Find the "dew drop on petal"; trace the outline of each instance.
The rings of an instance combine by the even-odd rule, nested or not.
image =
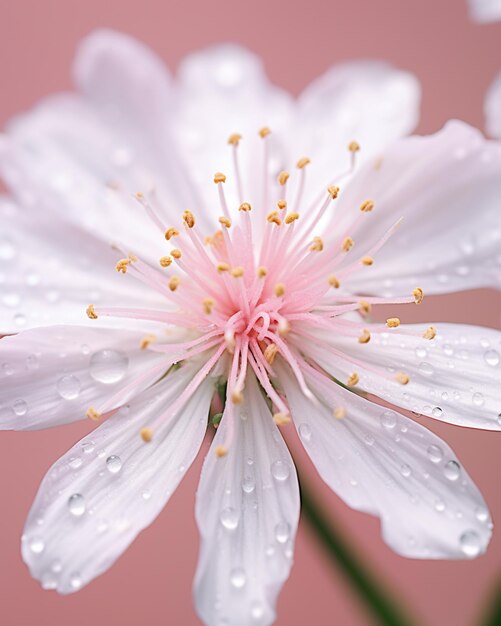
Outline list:
[[[436,511],[441,512],[443,512],[445,509],[445,503],[441,500],[437,499],[435,502],[435,507]]]
[[[68,466],[69,465],[71,469],[77,469],[82,466],[83,460],[79,457],[71,457],[68,462]]]
[[[290,536],[290,525],[286,522],[279,522],[275,527],[275,537],[278,542],[284,545],[288,540]]]
[[[416,357],[420,358],[418,359],[422,359],[426,358],[427,354],[427,352],[426,348],[422,347],[417,347],[415,350]]]
[[[57,578],[55,577],[53,572],[48,571],[43,574],[41,580],[41,585],[44,590],[52,590],[57,588]]]
[[[480,407],[481,406],[484,404],[484,397],[481,393],[477,392],[472,395],[472,401],[475,405]]]
[[[244,477],[241,484],[242,488],[243,491],[248,494],[253,492],[255,488],[255,481],[253,477],[251,476],[247,476],[245,477]]]
[[[226,529],[230,530],[234,530],[238,525],[238,514],[236,510],[231,507],[227,507],[221,511],[220,518],[221,523]]]
[[[434,407],[432,410],[432,416],[436,418],[440,418],[441,417],[443,412],[441,408],[439,407]]]
[[[111,384],[120,381],[124,376],[128,366],[128,357],[122,352],[109,349],[104,349],[94,353],[90,358],[89,369],[91,377],[96,381],[106,384]]]
[[[41,537],[32,537],[29,543],[30,550],[35,554],[39,554],[42,553],[45,547],[45,543]]]
[[[264,613],[264,610],[262,606],[259,602],[254,602],[251,607],[251,617],[255,620],[259,620],[263,617]]]
[[[27,410],[27,403],[22,399],[17,399],[13,404],[12,409],[13,407],[14,412],[17,416],[21,416],[26,414]]]
[[[56,386],[57,391],[61,398],[68,400],[72,400],[77,398],[80,392],[81,385],[79,379],[72,375],[67,375],[60,378],[57,383]]]
[[[463,533],[460,538],[460,543],[462,551],[467,557],[473,558],[479,555],[481,551],[481,541],[480,537],[476,531],[470,530]]]
[[[382,426],[389,430],[395,428],[397,421],[397,414],[393,411],[387,411],[383,412],[380,419]]]
[[[121,470],[122,466],[122,462],[119,456],[115,455],[112,455],[107,458],[106,463],[107,468],[109,472],[113,474],[117,474]]]
[[[480,506],[476,508],[475,513],[477,520],[484,522],[488,521],[489,517],[489,513],[485,506]]]
[[[280,460],[274,462],[271,466],[271,471],[272,475],[276,480],[281,482],[286,481],[290,474],[290,467],[288,463]]]
[[[459,464],[456,461],[452,460],[447,462],[444,468],[444,474],[449,481],[455,481],[459,478],[461,469]]]
[[[401,475],[407,478],[408,477],[412,474],[412,470],[410,466],[407,464],[403,464],[402,466],[401,464],[400,471]]]
[[[484,359],[487,364],[492,367],[496,367],[499,365],[500,361],[500,356],[497,350],[489,350],[484,353]]]
[[[233,569],[230,574],[230,579],[232,586],[238,589],[242,588],[246,582],[246,574],[243,568],[238,567]]]
[[[72,515],[76,517],[80,517],[84,514],[86,509],[86,505],[84,497],[80,494],[73,494],[68,500],[68,507],[69,511]]]
[[[311,427],[306,423],[302,423],[299,427],[299,434],[302,440],[305,441],[310,441],[311,437]]]
[[[439,463],[443,458],[443,452],[441,448],[438,446],[433,444],[428,447],[427,452],[428,458],[434,463]]]
[[[75,572],[70,575],[70,584],[72,588],[72,589],[77,590],[81,588],[82,584],[82,580],[80,574],[77,572]]]
[[[432,365],[426,362],[422,362],[419,366],[419,373],[420,373],[425,376],[432,376],[434,373],[434,369]]]

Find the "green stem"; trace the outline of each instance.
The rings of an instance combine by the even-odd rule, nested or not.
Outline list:
[[[368,571],[367,567],[354,552],[346,538],[339,532],[328,518],[325,512],[316,500],[311,491],[302,479],[301,486],[302,513],[314,532],[317,539],[325,549],[333,565],[341,569],[355,591],[375,618],[378,623],[385,626],[410,626],[411,622],[404,614],[399,605],[380,584],[375,575]]]
[[[501,580],[496,585],[495,592],[493,593],[492,602],[489,607],[487,614],[481,622],[482,626],[499,626],[501,623]]]

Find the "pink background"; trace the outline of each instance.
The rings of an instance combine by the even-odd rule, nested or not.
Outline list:
[[[501,24],[478,26],[469,22],[464,0],[422,0],[413,3],[400,0],[319,0],[276,2],[223,0],[197,1],[128,0],[72,2],[65,0],[0,0],[0,124],[48,93],[70,87],[70,65],[76,42],[96,26],[108,26],[131,33],[151,45],[172,68],[189,50],[228,39],[243,43],[264,57],[272,80],[296,93],[333,62],[351,58],[383,58],[415,73],[421,81],[424,93],[420,132],[433,132],[452,116],[483,127],[482,103],[485,91],[501,65]],[[160,626],[166,624],[185,626],[199,624],[191,605],[191,588],[198,543],[193,516],[194,495],[201,462],[200,457],[158,521],[139,538],[113,569],[76,595],[64,598],[41,590],[28,573],[20,558],[19,540],[25,517],[39,482],[49,465],[90,427],[87,423],[39,433],[2,433],[0,437],[0,488],[2,507],[0,522],[0,621],[7,626],[47,626],[107,624]],[[413,562],[394,555],[380,540],[377,520],[347,509],[316,477],[306,459],[302,459],[324,503],[377,575],[389,584],[398,598],[409,606],[417,622],[431,626],[466,626],[477,622],[501,577],[501,531],[495,532],[488,555],[472,562]],[[335,623],[347,626],[373,624],[339,573],[332,570],[304,524],[300,525],[294,571],[280,598],[278,624],[327,626]],[[495,521],[501,518],[499,479],[501,468],[501,435],[446,426],[422,417],[424,423],[449,441],[487,498]],[[499,327],[500,296],[486,291],[427,300],[418,312],[433,321],[449,320]],[[411,322],[412,314],[405,312],[404,319]]]

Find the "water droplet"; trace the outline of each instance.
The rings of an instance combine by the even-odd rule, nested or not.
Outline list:
[[[485,362],[490,366],[495,367],[499,365],[500,361],[500,357],[499,353],[495,350],[489,350],[485,352],[484,357]]]
[[[375,442],[375,438],[371,435],[365,435],[364,440],[365,444],[369,446],[372,446]]]
[[[142,492],[142,496],[143,500],[147,501],[150,500],[151,496],[151,491],[149,490],[145,490]]]
[[[81,448],[84,453],[86,454],[90,454],[94,451],[95,447],[95,446],[94,442],[90,441],[86,441],[81,444]]]
[[[419,366],[419,372],[423,375],[428,377],[433,375],[434,373],[434,369],[432,365],[426,362],[422,362]]]
[[[123,353],[115,350],[107,349],[103,349],[93,354],[90,359],[89,369],[91,377],[98,382],[109,384],[115,383],[121,380],[125,375],[128,365],[128,357]]]
[[[122,462],[119,456],[113,455],[112,455],[107,458],[106,463],[107,468],[109,472],[113,474],[117,474],[121,470],[122,466]]]
[[[234,530],[238,525],[238,513],[234,508],[228,507],[223,509],[220,516],[220,520],[222,524],[226,529],[230,530]]]
[[[34,354],[32,354],[27,356],[26,359],[26,368],[29,370],[34,370],[38,369],[39,365],[39,361],[38,357]]]
[[[109,527],[109,524],[107,520],[103,519],[99,519],[97,522],[97,529],[98,533],[103,533],[107,531]]]
[[[489,518],[489,513],[487,509],[483,506],[480,506],[476,508],[475,513],[477,519],[482,522],[486,522]]]
[[[71,457],[68,462],[68,465],[73,469],[77,469],[81,466],[83,462],[81,458],[79,457]]]
[[[443,458],[443,452],[441,448],[438,446],[433,444],[428,447],[427,452],[428,458],[434,463],[439,463]]]
[[[384,411],[381,416],[380,420],[383,427],[390,430],[396,427],[397,421],[397,416],[395,412],[391,411]]]
[[[233,569],[230,574],[230,579],[231,583],[235,588],[240,589],[245,585],[246,581],[246,574],[243,568],[238,567]]]
[[[477,406],[482,406],[484,403],[484,397],[481,393],[477,392],[472,395],[472,402]]]
[[[288,541],[290,534],[290,525],[286,522],[279,522],[275,527],[275,538],[279,543],[284,544]]]
[[[288,463],[280,460],[274,462],[271,466],[271,472],[273,476],[276,480],[281,482],[287,480],[290,474],[290,467]]]
[[[437,512],[443,512],[445,509],[445,504],[441,499],[440,501],[439,499],[435,501],[435,508]]]
[[[29,544],[30,549],[34,554],[38,554],[42,553],[45,547],[44,540],[40,537],[32,537]]]
[[[54,573],[58,573],[62,571],[62,565],[61,561],[57,560],[56,560],[52,562],[51,568]]]
[[[416,357],[420,358],[418,359],[422,359],[426,358],[427,354],[427,352],[426,348],[422,347],[417,347],[415,350]]]
[[[80,574],[76,572],[75,572],[71,574],[70,579],[70,584],[73,589],[76,590],[80,589],[82,585],[82,580]]]
[[[62,398],[68,400],[72,400],[77,398],[80,392],[81,384],[78,378],[72,375],[66,375],[59,379],[56,385],[57,392]]]
[[[479,555],[481,550],[481,540],[477,532],[470,530],[463,533],[460,538],[460,542],[461,548],[464,554],[469,557],[473,558]]]
[[[312,432],[311,433],[311,428],[308,423],[303,423],[299,425],[299,434],[301,438],[305,441],[310,441]]]
[[[436,418],[440,418],[441,417],[443,412],[441,408],[439,407],[434,407],[432,410],[432,416]]]
[[[19,399],[15,401],[14,402],[12,407],[14,411],[14,412],[17,416],[21,416],[27,413],[27,404],[23,399]]]
[[[84,497],[80,494],[73,494],[68,500],[68,508],[71,514],[76,517],[81,517],[85,513],[86,507],[85,501]]]
[[[446,478],[452,481],[456,481],[459,478],[461,469],[459,464],[456,461],[452,460],[445,465],[444,472]]]
[[[251,617],[256,620],[258,620],[262,618],[264,614],[264,610],[262,606],[259,602],[254,602],[251,607]]]
[[[16,253],[16,248],[11,240],[3,237],[0,241],[0,259],[6,261],[11,260],[15,257]]]
[[[241,486],[242,486],[242,490],[246,493],[251,493],[254,491],[255,487],[255,482],[254,478],[250,476],[246,476],[242,481]]]
[[[408,477],[412,474],[412,470],[411,468],[408,464],[404,464],[400,467],[400,471],[401,475],[407,478]]]
[[[45,572],[42,576],[41,581],[41,585],[44,590],[49,590],[56,589],[57,587],[57,580],[53,573],[49,571],[50,572]]]

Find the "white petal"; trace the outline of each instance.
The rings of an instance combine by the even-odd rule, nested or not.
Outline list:
[[[501,73],[499,73],[486,94],[485,107],[486,127],[487,133],[493,137],[501,138]],[[500,13],[501,11],[501,1],[500,3]]]
[[[472,558],[485,551],[491,535],[491,521],[482,496],[449,447],[434,434],[404,416],[370,402],[350,392],[323,376],[306,377],[310,386],[322,403],[316,407],[300,392],[290,372],[281,365],[279,376],[287,396],[301,440],[322,478],[345,502],[354,508],[380,516],[383,538],[393,550],[404,556],[416,558]],[[344,419],[335,419],[332,409],[342,405],[346,411]]]
[[[337,204],[338,232],[359,214],[358,206],[369,197],[375,204],[374,210],[366,215],[361,227],[351,234],[359,254],[363,255],[366,248],[373,244],[399,219],[404,218],[401,226],[375,256],[375,265],[357,272],[345,283],[351,290],[388,295],[407,295],[418,285],[427,293],[443,293],[479,287],[500,287],[501,281],[500,263],[501,223],[498,201],[501,191],[501,145],[486,141],[478,131],[460,122],[450,122],[437,134],[426,137],[413,137],[396,142],[375,165],[366,164],[353,178]]]
[[[481,23],[486,23],[501,20],[501,0],[468,0],[471,19]]]
[[[44,588],[55,589],[64,594],[76,591],[110,567],[144,528],[148,526],[163,508],[197,454],[205,432],[210,401],[213,391],[213,381],[209,378],[201,385],[178,415],[158,431],[150,443],[143,443],[138,431],[161,414],[179,394],[194,373],[193,367],[185,367],[169,375],[167,379],[136,399],[127,411],[121,410],[75,446],[52,466],[43,481],[28,517],[22,541],[23,557],[34,577],[39,580]]]
[[[244,403],[236,407],[234,440],[226,457],[216,458],[215,447],[224,443],[229,419],[224,415],[204,465],[196,503],[196,516],[201,535],[201,549],[194,589],[197,610],[206,625],[215,626],[222,623],[245,625],[268,625],[274,621],[276,598],[289,573],[292,562],[292,554],[299,513],[299,492],[295,469],[289,453],[252,374],[246,384]]]
[[[353,364],[330,354],[328,348],[311,347],[311,355],[329,371],[343,381],[355,370],[360,374],[360,388],[376,395],[394,405],[456,425],[492,430],[501,430],[501,332],[488,328],[438,322],[432,325],[437,329],[437,337],[431,341],[422,338],[425,325],[405,325],[384,333],[372,332],[370,343],[363,345],[354,338],[334,337],[330,344],[356,360]],[[397,373],[407,374],[411,381],[403,386],[395,379]],[[324,346],[328,341],[323,337]],[[371,371],[373,366],[379,371]]]
[[[0,339],[0,430],[31,430],[59,425],[85,418],[87,410],[111,398],[122,388],[165,359],[157,353],[140,349],[140,340],[144,335],[134,331],[111,329],[65,326],[55,326],[24,331],[18,334]],[[136,391],[143,387],[152,380],[146,380]],[[156,371],[155,380],[160,375]],[[129,393],[124,399],[131,398]]]

